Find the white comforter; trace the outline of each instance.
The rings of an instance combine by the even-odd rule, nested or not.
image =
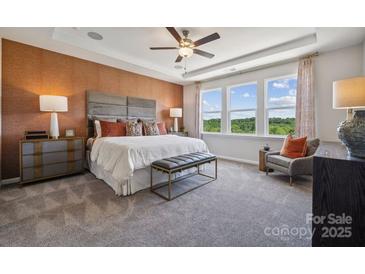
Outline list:
[[[91,150],[91,161],[95,162],[106,170],[110,172],[115,180],[120,181],[125,180],[132,176],[134,171],[135,170],[147,167],[154,161],[187,153],[198,152],[207,152],[208,150],[207,146],[204,141],[199,139],[169,135],[162,135],[158,136],[146,136],[124,137],[105,137],[96,139]]]

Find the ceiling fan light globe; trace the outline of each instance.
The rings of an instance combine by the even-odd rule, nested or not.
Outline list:
[[[185,58],[188,58],[192,56],[193,54],[193,49],[189,47],[183,47],[179,49],[179,55]]]

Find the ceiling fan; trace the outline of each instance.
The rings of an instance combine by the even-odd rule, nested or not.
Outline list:
[[[194,42],[188,38],[189,32],[188,30],[183,30],[183,39],[174,27],[167,27],[167,29],[170,33],[177,41],[179,43],[178,47],[150,47],[151,50],[168,50],[177,49],[179,50],[179,54],[175,61],[176,63],[181,62],[182,59],[191,57],[194,53],[202,56],[208,58],[213,58],[214,54],[201,50],[197,49],[197,47],[215,40],[219,39],[220,37],[218,33],[214,33],[198,40]]]

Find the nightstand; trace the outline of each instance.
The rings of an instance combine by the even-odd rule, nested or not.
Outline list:
[[[170,132],[167,134],[180,136],[184,137],[188,137],[188,132]]]
[[[22,140],[19,142],[20,150],[20,165],[21,183],[25,183],[42,180],[50,178],[84,172],[84,138],[80,137],[73,137],[71,138],[48,139],[28,140]]]

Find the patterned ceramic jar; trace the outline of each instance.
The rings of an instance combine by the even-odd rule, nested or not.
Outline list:
[[[339,138],[342,142],[347,148],[350,155],[357,157],[365,158],[365,111],[356,111],[353,119],[349,121],[347,120],[342,122],[337,129],[338,135]]]

